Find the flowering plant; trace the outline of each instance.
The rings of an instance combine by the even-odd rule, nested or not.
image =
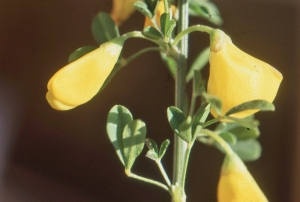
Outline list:
[[[109,112],[107,120],[107,133],[125,170],[127,176],[155,185],[167,191],[174,202],[186,202],[185,182],[190,153],[195,143],[202,143],[214,146],[226,155],[221,170],[217,196],[218,201],[267,201],[266,197],[260,189],[243,162],[258,159],[262,148],[257,140],[259,135],[258,122],[253,115],[259,111],[272,111],[276,108],[272,103],[275,98],[282,79],[281,73],[268,64],[244,52],[235,46],[229,36],[221,30],[202,25],[188,26],[188,15],[197,16],[208,20],[217,26],[221,24],[222,20],[219,14],[211,19],[211,15],[219,12],[217,8],[212,2],[204,0],[178,0],[176,7],[170,0],[114,0],[111,14],[100,12],[94,19],[92,25],[93,34],[100,47],[86,46],[78,49],[70,55],[68,64],[57,72],[48,83],[48,91],[46,97],[50,105],[57,110],[69,110],[86,103],[104,88],[119,70],[124,67],[132,60],[149,51],[159,51],[162,59],[175,79],[175,106],[167,107],[167,118],[174,133],[174,155],[173,180],[169,179],[161,161],[170,143],[169,139],[164,140],[159,148],[154,139],[146,138],[146,125],[141,119],[134,119],[129,109],[121,105],[114,105]],[[164,178],[165,183],[160,182],[137,175],[131,172],[134,162],[143,149],[145,144],[148,149],[146,156],[156,163]],[[210,35],[210,47],[202,50],[190,68],[187,67],[188,53],[188,35],[192,32],[204,32]],[[151,41],[155,46],[141,50],[127,59],[121,55],[124,44],[128,38],[140,38]],[[145,16],[145,21],[143,31],[133,31],[120,35],[118,28],[133,13],[135,9]],[[200,72],[209,60],[210,72],[207,85]],[[193,91],[190,97],[186,92],[186,83],[193,81]],[[214,118],[209,118],[210,112]],[[200,105],[195,104],[200,100]]]

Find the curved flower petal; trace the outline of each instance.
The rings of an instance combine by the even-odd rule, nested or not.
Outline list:
[[[226,34],[220,30],[216,30],[216,33],[211,35],[211,48],[209,62],[210,60],[210,73],[207,91],[209,94],[218,96],[222,101],[223,106],[222,111],[223,116],[227,111],[233,107],[248,101],[260,99],[265,100],[269,102],[273,102],[283,77],[280,72],[268,64],[249,55],[238,48],[234,45]],[[232,117],[243,118],[253,114],[258,110],[248,110],[231,115]],[[217,116],[216,112],[212,111],[213,116]]]
[[[247,169],[243,162],[235,155],[227,155],[223,164],[220,179],[218,185],[218,192],[217,196],[218,198],[218,202],[267,202],[267,199],[261,190],[252,176]]]
[[[49,81],[47,86],[48,90],[46,97],[49,103],[54,109],[59,110],[67,110],[71,109],[88,101],[97,94],[97,93],[112,70],[117,61],[123,46],[124,39],[118,38],[103,44],[98,48],[75,61],[67,65],[58,71]]]
[[[125,21],[134,13],[135,9],[133,6],[133,5],[137,0],[113,0],[113,5],[111,13],[111,17],[114,21],[116,25],[120,25],[121,24]]]

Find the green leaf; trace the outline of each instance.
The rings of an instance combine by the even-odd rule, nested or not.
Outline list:
[[[265,100],[253,100],[251,101],[245,102],[241,104],[230,109],[225,115],[228,116],[232,114],[247,110],[254,110],[269,111],[273,111],[275,110],[275,106],[271,103]]]
[[[164,35],[166,36],[167,31],[169,27],[170,15],[169,13],[163,13],[160,17],[160,21],[161,29]]]
[[[172,19],[173,20],[170,20],[168,24],[168,28],[166,33],[165,36],[169,38],[171,35],[173,31],[176,26],[176,21]]]
[[[176,68],[177,70],[177,65],[176,61],[172,58],[167,56],[166,53],[160,52],[161,57],[163,61],[167,67],[170,72],[172,77],[170,78],[166,78],[169,79],[175,78]]]
[[[158,153],[158,147],[156,143],[153,139],[149,138],[147,138],[145,139],[145,143],[150,151],[151,150],[152,150],[156,153]]]
[[[202,80],[202,76],[200,71],[198,71],[194,70],[193,87],[193,93],[197,96],[202,95],[205,91],[204,81]]]
[[[206,94],[207,93],[203,93],[203,95],[207,101],[208,102],[210,103],[212,109],[213,108],[219,116],[220,114],[221,116],[222,110],[222,102],[220,98],[218,96]]]
[[[170,14],[168,13],[163,13],[160,17],[160,21],[161,29],[163,33],[164,36],[168,38],[169,38],[173,30],[176,26],[176,22],[175,20],[171,20]]]
[[[258,138],[260,134],[260,132],[258,128],[258,127],[253,128],[249,128],[241,126],[239,126],[234,128],[228,131],[232,133],[239,139],[237,140],[244,140],[249,139]]]
[[[152,13],[153,17],[157,6],[159,2],[159,0],[145,0],[145,2],[147,5],[148,10]]]
[[[70,63],[80,58],[86,54],[98,48],[99,47],[93,46],[85,46],[80,48],[79,48],[72,53],[70,55],[68,61]]]
[[[220,133],[219,136],[223,138],[226,142],[232,144],[232,145],[236,144],[237,140],[237,138],[233,133],[227,132],[222,132],[224,133]]]
[[[123,140],[124,150],[123,148],[124,154],[124,161],[126,169],[127,170],[131,170],[132,167],[136,158],[141,152],[144,146],[144,143],[146,135],[146,126],[144,122],[140,120],[133,120],[127,124],[124,129],[123,134]]]
[[[193,121],[192,127],[192,131],[193,137],[199,133],[202,128],[202,124],[206,121],[207,116],[209,115],[210,109],[210,104],[208,103],[204,103],[199,109],[194,116]]]
[[[92,24],[92,32],[95,39],[99,44],[102,44],[112,39],[120,36],[118,28],[114,23],[114,21],[113,21],[108,13],[101,12],[97,14],[97,16],[93,19]]]
[[[155,161],[159,160],[158,154],[154,151],[153,150],[149,150],[146,154],[146,158],[147,157]]]
[[[191,67],[188,72],[186,78],[186,82],[188,82],[193,78],[194,72],[194,71],[198,71],[200,72],[205,66],[208,63],[210,48],[208,47],[201,51],[192,64]]]
[[[159,157],[160,159],[163,158],[163,157],[165,154],[168,147],[170,143],[170,140],[166,139],[162,144],[159,151]]]
[[[238,140],[242,140],[249,139],[258,138],[260,134],[258,127],[246,127],[237,122],[225,122],[218,124],[217,128],[216,126],[216,131],[223,132],[228,132],[232,133],[236,136]],[[256,120],[253,119],[254,116],[250,116],[252,117],[249,117],[241,120],[246,121],[244,120],[252,122]]]
[[[125,165],[124,156],[124,151],[123,153],[124,147],[122,137],[123,131],[125,127],[125,125],[133,120],[132,116],[130,112],[126,107],[120,105],[116,105],[109,111],[107,121],[107,125],[106,127],[109,138],[115,149],[119,158],[123,165]]]
[[[179,134],[178,134],[181,138],[187,142],[190,142],[192,138],[191,127],[192,123],[192,119],[190,116],[186,118],[180,125],[178,131],[179,129]]]
[[[145,27],[142,33],[144,36],[150,39],[157,40],[159,40],[163,38],[162,34],[156,29],[155,28],[151,26],[146,26],[148,27]]]
[[[186,132],[181,133],[180,130],[180,126],[186,119],[182,111],[179,109],[173,106],[169,107],[168,107],[167,111],[167,115],[169,123],[174,132],[181,138],[185,141],[189,142],[190,141],[189,134],[185,133]]]
[[[249,139],[247,140],[243,140],[239,141],[234,145],[230,145],[233,150],[242,160],[247,161],[253,161],[258,159],[261,155],[262,148],[261,147],[260,143],[255,139]]]
[[[144,2],[142,1],[138,1],[136,2],[135,2],[133,6],[140,12],[144,15],[150,18],[152,18],[153,17],[152,12],[148,9],[148,5]]]
[[[189,14],[192,16],[194,16],[202,18],[207,20],[212,23],[216,25],[221,25],[223,22],[222,17],[221,19],[220,13],[216,5],[213,3],[209,1],[190,0],[189,5]]]
[[[253,128],[258,127],[259,123],[259,121],[254,119],[240,119],[232,117],[224,116],[223,118],[226,120],[227,119],[235,122],[247,128]]]

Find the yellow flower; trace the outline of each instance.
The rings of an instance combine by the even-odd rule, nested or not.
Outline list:
[[[232,155],[227,155],[224,162],[222,167],[220,179],[218,185],[218,192],[217,196],[218,198],[218,202],[267,202],[267,199],[249,172],[244,164],[239,157],[234,154]]]
[[[113,0],[113,6],[111,12],[111,17],[114,21],[116,25],[120,25],[121,24],[125,21],[134,13],[135,9],[133,6],[133,5],[137,0]]]
[[[154,17],[156,22],[157,26],[160,27],[160,18],[161,16],[164,12],[164,4],[163,0],[161,0],[159,3]],[[144,27],[150,26],[155,27],[156,27],[153,23],[149,17],[147,17],[145,18]],[[171,5],[172,16],[173,14],[173,17],[176,11],[176,7],[173,5]]]
[[[225,33],[220,30],[216,30],[211,34],[210,57],[209,55],[210,67],[210,73],[207,90],[208,94],[215,95],[221,99],[223,104],[222,111],[222,116],[231,108],[248,101],[259,99],[265,100],[269,102],[273,102],[283,77],[280,72],[268,64],[249,55],[238,48],[234,45],[229,37]],[[243,118],[253,114],[259,110],[248,110],[231,115],[232,117]],[[212,110],[213,116],[217,117],[216,111]]]
[[[117,61],[123,46],[124,39],[120,38],[117,38],[113,40],[103,44],[98,48],[75,61],[67,65],[54,74],[54,75],[49,81],[47,86],[48,90],[46,96],[47,100],[52,107],[57,110],[68,110],[73,108],[79,105],[83,104],[93,98],[97,93],[112,70]]]

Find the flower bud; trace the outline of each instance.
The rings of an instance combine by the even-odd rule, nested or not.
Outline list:
[[[226,156],[222,167],[220,179],[218,185],[218,192],[217,194],[218,202],[267,202],[267,199],[249,172],[244,164],[236,154]]]
[[[116,25],[120,25],[121,24],[125,21],[134,13],[135,9],[133,6],[133,5],[137,0],[113,0],[113,5],[111,13],[111,17],[114,21]]]
[[[71,109],[88,101],[94,97],[100,89],[106,79],[109,75],[112,70],[118,59],[123,46],[124,40],[123,38],[117,38],[113,40],[103,44],[98,48],[62,68],[52,76],[47,85],[48,91],[46,95],[47,100],[52,107],[57,110],[67,110]]]
[[[249,55],[238,48],[234,45],[229,37],[221,30],[216,30],[211,34],[210,51],[209,61],[210,63],[210,73],[207,90],[208,94],[215,95],[219,97],[222,101],[222,116],[231,108],[248,101],[260,99],[265,100],[269,102],[273,102],[283,77],[280,72],[268,64]],[[237,118],[243,118],[249,116],[258,111],[259,110],[246,110],[229,116]],[[216,113],[213,109],[211,112],[214,117],[218,117]]]

